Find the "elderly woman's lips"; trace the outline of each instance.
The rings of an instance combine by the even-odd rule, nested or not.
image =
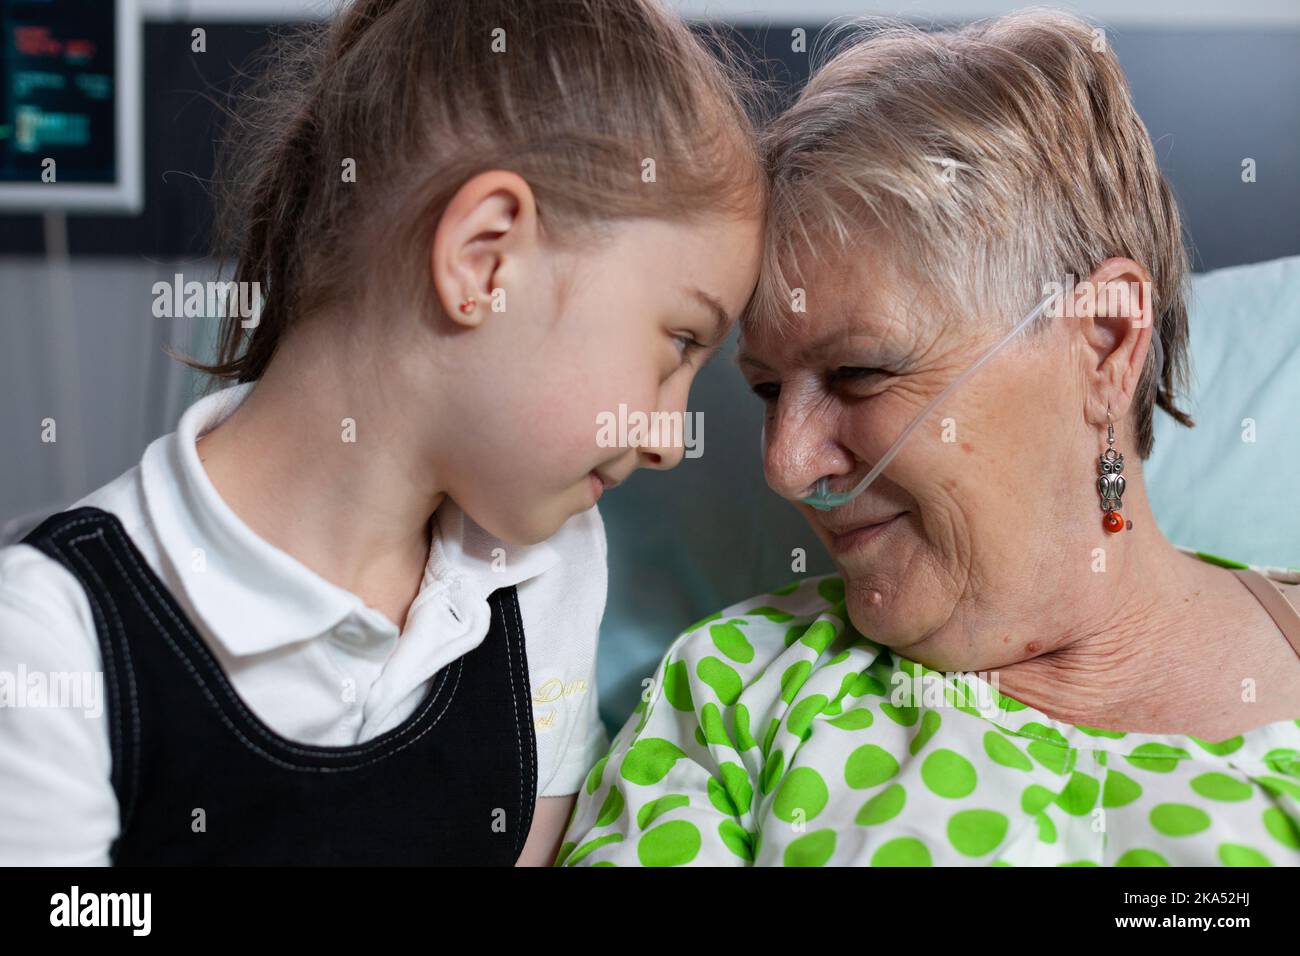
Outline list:
[[[833,551],[840,552],[859,547],[873,540],[903,516],[907,512],[902,512],[880,522],[863,524],[840,532],[832,532],[830,546]]]

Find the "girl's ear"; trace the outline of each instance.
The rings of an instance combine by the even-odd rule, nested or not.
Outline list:
[[[441,308],[452,321],[467,327],[476,327],[487,314],[498,271],[506,254],[521,256],[539,240],[534,196],[526,181],[513,172],[493,170],[475,175],[456,192],[443,213],[435,232],[430,263],[432,279]],[[473,308],[463,308],[471,299],[474,303]]]
[[[1085,346],[1082,350],[1089,393],[1085,419],[1093,425],[1105,425],[1107,405],[1113,418],[1118,420],[1129,411],[1151,342],[1152,328],[1152,282],[1149,272],[1135,261],[1125,258],[1112,258],[1104,261],[1082,282],[1075,286],[1072,308]]]

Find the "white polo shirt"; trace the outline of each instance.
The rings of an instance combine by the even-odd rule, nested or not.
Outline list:
[[[334,746],[362,743],[397,726],[415,711],[436,672],[483,642],[491,622],[487,596],[497,589],[515,584],[525,633],[537,743],[539,797],[574,794],[609,742],[596,710],[596,647],[607,582],[605,530],[597,507],[572,517],[547,541],[530,547],[508,544],[479,528],[448,496],[439,509],[423,580],[402,632],[386,617],[254,534],[221,499],[196,455],[195,440],[226,417],[253,386],[244,384],[204,398],[185,411],[176,432],[153,441],[137,466],[78,503],[112,512],[202,635],[241,698],[258,717],[282,736],[308,744]],[[28,545],[0,548],[0,864],[103,865],[120,826],[111,768],[99,645],[86,595],[74,577],[60,565]],[[51,689],[57,675],[84,675],[87,695],[72,706]]]

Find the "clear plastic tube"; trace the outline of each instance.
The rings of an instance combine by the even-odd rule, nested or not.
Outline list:
[[[1042,314],[1053,301],[1064,294],[1059,290],[1048,294],[1006,334],[932,400],[921,411],[858,484],[848,491],[830,491],[830,479],[824,476],[816,482],[814,493],[801,499],[803,503],[819,510],[828,510],[846,504],[863,492],[888,465],[898,453],[903,445],[934,409],[991,357],[1016,337],[1021,331]],[[765,432],[763,440],[765,446]]]

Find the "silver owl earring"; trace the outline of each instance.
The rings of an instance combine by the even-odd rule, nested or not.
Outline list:
[[[1099,476],[1097,480],[1097,490],[1100,496],[1103,514],[1103,528],[1109,533],[1118,533],[1123,530],[1132,528],[1132,522],[1125,520],[1120,510],[1122,503],[1122,496],[1126,486],[1126,480],[1122,473],[1124,465],[1124,455],[1114,449],[1115,437],[1113,420],[1107,405],[1108,433],[1107,442],[1109,447],[1099,456]]]

